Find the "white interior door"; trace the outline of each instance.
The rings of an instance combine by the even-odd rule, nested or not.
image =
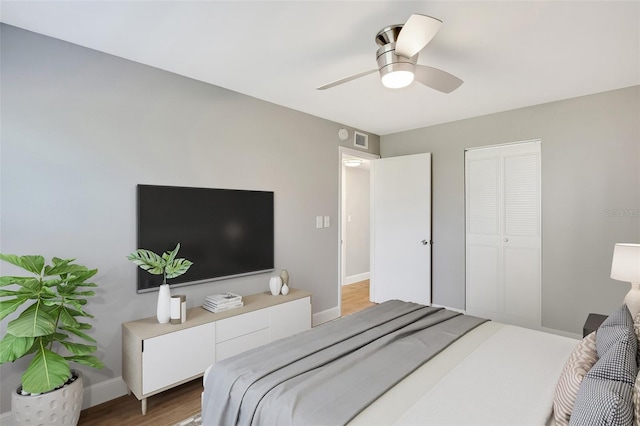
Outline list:
[[[431,153],[426,153],[373,160],[371,167],[371,276],[370,296],[371,301],[378,303],[393,299],[416,302],[427,305],[431,303]]]

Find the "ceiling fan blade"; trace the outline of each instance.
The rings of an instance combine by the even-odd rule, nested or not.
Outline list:
[[[335,81],[316,88],[316,90],[323,90],[331,88],[336,86],[356,79],[370,74],[378,71],[378,69],[373,69],[340,79]]]
[[[459,87],[464,81],[455,76],[439,69],[423,65],[416,65],[415,74],[415,80],[429,87],[444,93],[449,93]]]
[[[406,58],[410,58],[420,52],[431,40],[440,28],[442,21],[429,16],[418,14],[412,14],[409,18],[406,23],[402,28],[398,37],[395,49],[395,54]]]

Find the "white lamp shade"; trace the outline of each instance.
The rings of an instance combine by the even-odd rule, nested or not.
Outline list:
[[[640,244],[616,243],[614,249],[611,271],[611,279],[633,283],[640,283]]]

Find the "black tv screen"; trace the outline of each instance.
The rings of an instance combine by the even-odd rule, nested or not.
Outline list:
[[[150,250],[160,255],[175,248],[177,243],[182,244],[177,257],[189,259],[194,265],[183,275],[167,281],[173,286],[185,285],[269,271],[274,269],[274,193],[267,191],[236,190],[146,185],[137,185],[137,247]],[[137,292],[153,290],[162,285],[162,275],[154,275],[138,268]]]

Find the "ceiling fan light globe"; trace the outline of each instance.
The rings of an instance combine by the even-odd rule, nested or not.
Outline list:
[[[401,88],[405,87],[409,85],[413,82],[414,78],[414,73],[410,71],[398,70],[387,73],[381,77],[382,83],[385,87],[393,89]]]

